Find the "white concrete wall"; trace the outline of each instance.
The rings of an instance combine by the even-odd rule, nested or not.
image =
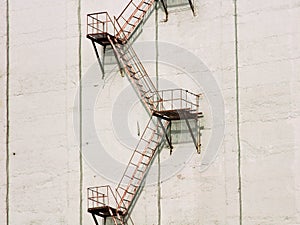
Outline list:
[[[80,67],[83,77],[95,62],[95,56],[90,42],[85,37],[87,13],[106,10],[116,15],[121,11],[125,4],[114,1],[103,3],[95,0],[91,1],[59,1],[44,2],[36,1],[10,1],[10,72],[10,142],[9,147],[10,177],[10,225],[45,224],[94,224],[91,217],[86,211],[86,187],[115,183],[103,179],[103,174],[98,174],[88,165],[89,161],[83,161],[83,169],[80,169],[79,147],[73,122],[74,101],[78,90]],[[300,144],[299,140],[300,130],[300,79],[299,63],[300,35],[299,0],[280,1],[237,1],[238,61],[239,92],[242,193],[242,224],[257,225],[283,224],[290,225],[300,224]],[[194,154],[190,162],[180,173],[161,184],[161,208],[162,224],[226,224],[230,225],[239,224],[237,112],[236,83],[234,2],[217,0],[196,1],[196,17],[188,10],[172,10],[167,23],[159,22],[159,41],[166,41],[189,50],[205,63],[215,78],[223,94],[225,105],[225,130],[224,139],[216,160],[206,171],[200,173],[201,156]],[[113,156],[125,163],[130,153],[119,144],[112,127],[111,114],[115,99],[128,84],[127,78],[121,78],[116,68],[106,81],[104,91],[97,100],[95,122],[98,134]],[[5,168],[6,104],[6,1],[0,1],[0,102],[0,217],[5,218],[6,179]],[[133,213],[135,224],[157,224],[157,183],[145,188]],[[141,108],[136,106],[129,115],[130,130],[137,139],[135,122],[139,120],[141,131],[145,125],[144,116]],[[160,77],[182,83],[184,75],[170,67],[159,65]],[[138,41],[155,40],[155,18],[153,14],[146,24]],[[205,116],[204,123],[208,129],[204,130],[203,141],[204,147],[209,137],[210,116]],[[83,133],[83,150],[92,142],[87,133]],[[98,87],[94,82],[83,86],[83,92]],[[155,74],[154,64],[145,64],[151,76]],[[79,32],[78,11],[80,9],[81,33]],[[83,195],[82,209],[80,207],[80,187]],[[168,152],[163,152],[162,159],[168,158]],[[81,49],[78,42],[80,34],[82,39]],[[160,21],[165,15],[159,11]],[[1,218],[1,225],[7,223]],[[82,185],[79,176],[83,176]]]
[[[77,145],[75,141],[72,122],[72,108],[78,82],[78,34],[77,27],[76,2],[63,2],[59,1],[45,2],[34,1],[28,2],[10,1],[10,7],[10,72],[10,141],[9,145],[10,173],[9,195],[10,199],[10,224],[74,224],[79,222],[79,172],[78,161],[79,157]],[[1,59],[5,57],[5,51],[1,51]],[[1,155],[5,149],[1,147]],[[1,168],[1,182],[3,182],[2,173]],[[5,21],[1,19],[1,25]],[[1,223],[5,224],[1,218]]]
[[[299,180],[297,180],[299,169],[299,146],[296,140],[300,138],[296,135],[299,124],[299,109],[295,104],[299,99],[299,88],[295,88],[299,83],[299,71],[295,65],[299,64],[299,29],[295,28],[299,26],[299,2],[295,1],[268,1],[263,3],[256,1],[249,3],[239,4],[238,9],[240,15],[239,26],[240,67],[241,118],[241,139],[243,155],[242,165],[243,170],[244,210],[244,219],[246,223],[253,224],[299,224]]]
[[[0,150],[1,148],[0,155],[0,178],[1,176],[0,183],[0,216],[4,224],[6,221],[6,149],[6,92],[6,69],[7,65],[6,50],[6,22],[5,24],[6,18],[6,1],[0,1],[0,20],[4,22],[0,22],[0,47],[1,51],[0,58]]]
[[[182,47],[190,51],[198,57],[209,69],[217,81],[223,95],[225,103],[225,123],[226,125],[223,144],[213,165],[204,172],[199,172],[201,159],[196,153],[190,162],[178,175],[163,183],[162,188],[162,224],[239,224],[237,161],[236,124],[235,93],[235,71],[233,3],[229,1],[197,2],[197,16],[193,17],[190,10],[181,11],[179,10],[169,15],[169,21],[166,23],[161,23],[159,29],[159,40],[173,43]],[[206,129],[210,129],[211,125],[208,120],[209,116],[206,115],[203,122]],[[164,76],[169,79],[174,79],[174,74],[165,71]],[[185,74],[177,74],[176,78],[179,80]],[[204,147],[207,142],[204,138],[210,136],[203,135]],[[179,58],[182,52],[177,52]],[[205,129],[203,133],[208,132]]]

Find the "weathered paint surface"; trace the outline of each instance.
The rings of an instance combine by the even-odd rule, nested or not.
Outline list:
[[[225,106],[225,131],[223,143],[213,164],[204,172],[199,171],[200,155],[194,154],[190,162],[177,174],[161,184],[161,212],[162,224],[208,225],[213,224],[240,225],[238,184],[237,105],[239,105],[239,134],[241,147],[242,215],[242,224],[265,225],[275,224],[286,225],[300,224],[300,54],[300,5],[298,0],[276,1],[237,1],[237,25],[234,19],[234,2],[218,0],[196,1],[196,18],[188,8],[171,10],[168,23],[159,22],[158,39],[183,47],[197,56],[211,71],[223,94]],[[102,3],[98,1],[25,1],[9,0],[9,31],[10,52],[9,71],[6,70],[6,37],[6,1],[0,0],[0,208],[0,217],[6,219],[6,164],[9,159],[9,217],[11,225],[93,224],[92,218],[86,212],[86,187],[110,183],[88,166],[88,160],[84,162],[83,170],[79,166],[79,146],[76,138],[73,121],[74,103],[79,83],[79,65],[84,75],[96,60],[91,44],[85,37],[86,14],[106,9],[116,14],[121,11],[125,4]],[[120,144],[113,127],[112,113],[116,99],[129,82],[120,76],[115,68],[104,86],[104,91],[97,100],[94,110],[96,129],[102,143],[113,157],[126,164],[131,151]],[[133,215],[136,224],[157,224],[157,184],[145,187]],[[142,131],[147,121],[141,106],[137,102],[128,112],[128,122],[132,135],[137,138],[137,120]],[[159,65],[160,78],[177,82],[185,81],[183,73],[166,65]],[[154,13],[143,27],[143,32],[137,41],[155,40],[155,25]],[[8,159],[6,153],[6,80],[8,72],[10,84],[9,95],[10,123]],[[203,144],[207,143],[211,122],[208,115],[204,121]],[[83,149],[94,141],[83,131]],[[80,209],[80,174],[83,174],[83,205]],[[150,75],[155,75],[155,64],[145,63]],[[83,87],[83,92],[98,87],[94,82]],[[237,27],[238,64],[236,66],[235,37]],[[81,34],[78,23],[78,12],[82,23]],[[170,157],[166,150],[162,155],[163,160]],[[160,20],[164,20],[164,13],[159,11]],[[82,46],[78,46],[80,34],[82,38]],[[238,89],[236,85],[236,74],[239,78]],[[236,97],[237,90],[239,94],[239,103]],[[179,58],[182,52],[176,52]],[[80,222],[80,213],[84,218]],[[7,223],[1,219],[1,225]]]

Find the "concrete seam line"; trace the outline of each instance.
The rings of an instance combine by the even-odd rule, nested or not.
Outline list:
[[[235,67],[236,73],[235,71],[236,89],[236,112],[237,120],[236,118],[237,128],[237,136],[238,166],[238,183],[239,203],[239,224],[242,225],[243,223],[243,217],[242,196],[242,182],[241,161],[241,153],[240,132],[240,106],[239,85],[239,68],[238,47],[238,31],[237,4],[237,0],[234,0],[234,16],[235,36]]]
[[[161,169],[160,149],[158,149],[158,170],[157,191],[158,192],[157,197],[158,217],[158,225],[161,225]],[[158,21],[158,1],[156,1],[155,8],[155,40],[156,58],[156,62],[155,60],[156,66],[156,87],[158,91],[159,82],[158,71],[158,59],[159,55],[158,50],[158,28],[159,24]]]
[[[82,37],[81,20],[81,0],[78,0],[77,16],[78,18],[78,33],[79,37],[78,44],[78,64],[79,68],[78,69],[79,89],[80,94],[79,95],[79,121],[79,143],[80,141],[79,148],[79,164],[80,170],[79,185],[80,185],[79,189],[80,193],[79,192],[80,197],[79,208],[80,213],[79,218],[80,225],[84,224],[83,223],[83,167],[82,146],[82,84],[81,80],[82,76],[82,59],[81,61],[82,53],[82,40],[81,35]]]
[[[9,112],[10,114],[9,107],[9,88],[10,84],[9,80],[10,74],[10,63],[9,59],[10,53],[10,48],[9,23],[9,0],[7,0],[6,3],[6,36],[7,34],[6,41],[6,221],[7,225],[9,225],[9,220],[10,206],[9,202],[10,186],[9,181],[10,183],[10,161],[9,152],[10,154],[9,144],[10,136],[9,138],[10,132],[10,128],[9,130],[10,123],[9,119],[10,117]]]

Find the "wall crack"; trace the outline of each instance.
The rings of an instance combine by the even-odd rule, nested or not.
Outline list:
[[[10,151],[9,141],[10,139],[10,118],[9,103],[10,97],[9,99],[10,77],[10,36],[9,29],[10,31],[9,22],[9,0],[7,0],[6,3],[6,224],[9,225],[10,221],[9,222],[10,216],[10,186],[10,155],[9,157]]]
[[[156,57],[155,61],[156,73],[156,88],[158,91],[159,85],[159,69],[158,65],[159,55],[158,41],[159,37],[159,17],[158,13],[159,5],[158,0],[155,4],[155,47]],[[161,164],[160,151],[162,147],[161,145],[158,150],[158,154],[157,158],[158,162],[158,171],[157,190],[158,194],[157,195],[157,199],[158,217],[158,225],[161,225]]]
[[[237,0],[234,0],[234,16],[235,36],[235,67],[236,95],[236,113],[237,119],[236,117],[237,135],[237,142],[238,160],[237,164],[238,168],[238,179],[239,209],[239,224],[242,225],[243,223],[243,215],[242,194],[242,181],[241,160],[241,151],[240,130],[240,106],[239,85],[239,67],[238,46],[238,23],[237,4]]]
[[[82,55],[82,38],[81,17],[81,0],[78,0],[77,14],[78,24],[78,33],[79,37],[78,42],[78,69],[79,89],[79,143],[79,165],[80,169],[79,186],[79,195],[80,200],[79,205],[79,213],[80,211],[79,218],[79,224],[82,225],[83,223],[83,165],[82,148],[83,144],[82,139],[82,59],[81,61]]]

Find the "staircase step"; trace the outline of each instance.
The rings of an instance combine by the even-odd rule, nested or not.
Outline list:
[[[137,151],[136,152],[146,157],[151,158],[153,156],[150,156],[144,153]]]
[[[128,175],[124,175],[124,177],[126,177],[132,180],[134,178]]]
[[[149,164],[150,163],[141,162],[140,164],[148,166]],[[139,166],[131,162],[129,163],[135,166],[135,167],[139,167]]]
[[[157,150],[150,147],[147,148],[151,150],[154,152]]]
[[[149,161],[148,163],[145,162],[141,162],[141,164],[148,166],[149,165]]]
[[[134,76],[132,76],[130,77],[136,80],[139,81],[140,79]]]
[[[136,167],[137,167],[139,166],[131,162],[129,163]]]
[[[129,62],[133,59],[134,59],[134,56],[131,56],[127,59],[123,59],[124,61]],[[126,52],[123,56],[122,54],[122,57],[126,55]]]
[[[139,11],[146,12],[144,9],[138,8]]]
[[[135,176],[133,176],[135,179],[140,181],[142,178],[139,178]]]
[[[148,99],[152,98],[152,96],[142,96]]]
[[[145,94],[149,92],[150,90],[145,91],[143,90],[139,90]]]
[[[132,67],[128,67],[130,68],[126,68],[128,69],[130,73],[132,73],[136,74],[137,72],[132,69]]]
[[[141,166],[136,164],[135,164],[131,162],[129,163],[138,168]]]
[[[138,169],[136,170],[142,173],[146,172],[145,171],[145,170]]]
[[[136,180],[140,180],[140,178],[134,176],[124,175],[125,176],[133,180],[136,179]]]
[[[149,143],[151,142],[143,138],[140,139],[148,143]]]
[[[129,70],[129,72],[133,75],[137,74],[138,72],[133,71]],[[133,77],[132,75],[131,77]]]
[[[131,183],[129,186],[134,186],[132,187],[138,188],[140,186],[136,185],[135,185]]]
[[[152,139],[151,142],[156,143],[157,144],[161,142],[157,141],[156,141]]]
[[[151,102],[147,102],[146,101],[147,105],[153,106],[155,105]]]
[[[130,195],[134,195],[134,193],[127,190],[127,189],[120,186],[119,188],[123,190],[125,191],[123,192],[130,194]]]
[[[158,130],[148,126],[147,129],[154,131],[156,131]]]
[[[135,25],[136,24],[126,23],[129,25],[134,27]]]
[[[155,131],[157,130],[148,126],[147,129],[154,131]]]
[[[132,66],[128,65],[128,67],[126,64],[126,66],[130,72],[132,72],[137,73],[136,69]]]
[[[125,199],[121,200],[127,202],[131,202],[131,200]]]

